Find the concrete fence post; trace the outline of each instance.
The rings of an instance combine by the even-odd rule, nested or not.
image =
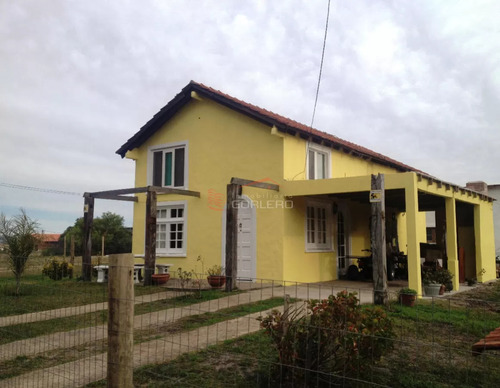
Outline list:
[[[133,388],[133,330],[134,308],[134,284],[133,280],[134,268],[134,259],[132,254],[118,254],[109,256],[108,295],[108,346],[107,379],[108,387],[117,388]]]

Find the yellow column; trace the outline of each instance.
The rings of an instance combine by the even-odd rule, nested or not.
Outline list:
[[[494,233],[493,217],[492,204],[482,200],[479,205],[474,205],[474,229],[475,239],[476,261],[476,275],[479,282],[483,282],[496,279],[495,258]]]
[[[456,203],[454,198],[445,198],[446,224],[446,246],[448,269],[454,276],[453,279],[453,290],[459,290],[459,267],[458,258],[457,235],[456,210]]]
[[[416,174],[413,173],[409,175],[410,178],[405,186],[406,221],[407,225],[407,244],[408,266],[408,275],[409,287],[416,290],[420,297],[422,294],[420,253],[420,249],[418,237],[418,193],[416,179]]]

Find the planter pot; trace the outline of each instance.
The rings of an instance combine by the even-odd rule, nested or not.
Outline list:
[[[409,307],[413,307],[415,303],[416,299],[416,295],[408,294],[401,294],[400,297],[400,302],[404,305]]]
[[[441,287],[439,291],[439,295],[444,295],[446,289],[445,285],[441,285]]]
[[[212,275],[207,277],[207,280],[209,284],[212,288],[219,288],[225,285],[226,281],[226,276],[216,276]]]
[[[152,277],[152,283],[155,285],[161,285],[167,283],[170,277],[170,274],[153,274]]]
[[[441,288],[441,284],[429,284],[424,286],[425,294],[427,296],[439,296],[439,293]]]

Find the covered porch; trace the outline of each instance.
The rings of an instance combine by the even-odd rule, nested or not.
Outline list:
[[[427,243],[425,219],[425,212],[434,212],[436,224],[436,242],[434,247],[439,253],[442,265],[453,274],[453,289],[458,290],[465,278],[476,278],[480,283],[496,278],[495,267],[492,199],[479,193],[414,172],[385,174],[385,195],[387,243],[405,252],[407,257],[409,287],[415,289],[422,296],[421,266],[423,259],[432,256],[426,252],[421,252],[421,243]],[[281,192],[287,197],[299,201],[303,199],[315,199],[331,203],[333,213],[338,212],[340,207],[352,210],[351,221],[356,229],[355,241],[351,241],[351,255],[363,255],[362,249],[370,248],[370,234],[369,230],[370,210],[369,196],[371,185],[371,175],[356,177],[301,181],[286,181],[281,187]],[[338,246],[334,246],[332,257],[337,261],[340,254],[344,254]],[[342,269],[342,263],[337,262],[336,277]],[[333,234],[333,238],[338,239],[338,232]]]

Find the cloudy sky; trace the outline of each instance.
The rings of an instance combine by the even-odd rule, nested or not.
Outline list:
[[[83,214],[82,192],[134,186],[134,162],[122,159],[114,152],[192,79],[236,97],[309,125],[311,121],[327,13],[328,0],[245,1],[103,0],[0,0],[0,211],[10,216],[23,206],[31,216],[38,219],[46,232],[61,232]],[[332,0],[322,79],[314,127],[375,150],[448,181],[462,185],[474,179],[500,184],[500,1],[434,1]],[[132,219],[131,204],[97,200],[96,213],[108,210],[122,214],[130,226]],[[66,192],[65,194],[13,188],[12,184]]]

